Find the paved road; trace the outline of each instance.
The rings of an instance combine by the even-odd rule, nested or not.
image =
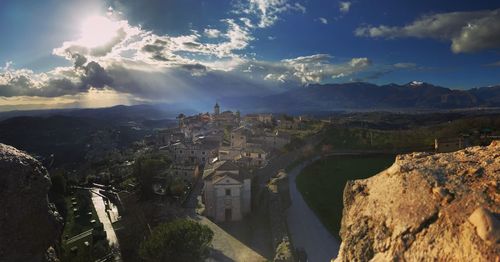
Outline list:
[[[292,204],[287,211],[287,218],[289,230],[295,247],[305,249],[310,262],[328,262],[337,256],[340,246],[340,242],[330,234],[330,233],[323,225],[312,210],[311,210],[302,197],[296,186],[295,180],[300,171],[304,168],[305,164],[302,164],[293,169],[290,173],[289,183],[291,200]]]
[[[110,246],[112,245],[116,247],[118,247],[118,241],[113,227],[105,209],[105,206],[103,198],[98,194],[92,191],[91,193],[92,195],[92,201],[100,222],[102,223],[108,239]]]

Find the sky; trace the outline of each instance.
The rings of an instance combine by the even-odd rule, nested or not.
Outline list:
[[[421,0],[417,1],[379,0],[334,1],[330,0],[145,0],[1,0],[0,7],[0,110],[70,107],[94,107],[155,102],[185,104],[196,108],[227,96],[262,96],[314,84],[360,82],[383,84],[422,81],[454,89],[466,89],[500,84],[500,1]]]

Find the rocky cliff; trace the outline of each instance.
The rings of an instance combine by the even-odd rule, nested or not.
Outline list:
[[[500,261],[500,226],[499,222],[500,206],[500,140],[487,147],[474,147],[452,153],[440,154],[416,153],[398,156],[394,164],[386,170],[368,179],[348,182],[344,191],[344,207],[341,231],[342,245],[337,261],[425,261],[437,259],[441,261]]]
[[[57,241],[62,224],[61,219],[54,207],[48,202],[47,193],[51,184],[47,171],[38,161],[25,153],[7,145],[0,144],[0,257],[2,261],[42,261],[48,252],[54,249],[48,248]]]

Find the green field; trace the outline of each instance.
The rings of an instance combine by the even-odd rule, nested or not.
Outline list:
[[[296,179],[298,188],[305,200],[317,215],[325,226],[334,236],[338,236],[341,222],[343,206],[343,192],[345,185],[348,180],[352,180],[366,178],[374,175],[390,166],[394,161],[394,156],[390,155],[369,155],[365,156],[334,156],[325,158],[317,161],[304,168]]]

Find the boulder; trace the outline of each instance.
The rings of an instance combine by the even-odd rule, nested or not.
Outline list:
[[[0,216],[0,257],[2,261],[43,261],[47,253],[59,238],[62,227],[62,220],[53,205],[48,202],[47,194],[51,184],[47,171],[40,162],[27,154],[10,146],[0,144],[0,205],[1,209]]]
[[[340,251],[336,261],[426,261],[430,260],[449,261],[500,261],[500,226],[498,221],[500,212],[500,141],[494,141],[489,147],[471,147],[457,152],[437,154],[427,153],[415,153],[397,156],[394,164],[386,170],[370,178],[348,182],[344,190],[344,208],[340,234],[342,239]]]

